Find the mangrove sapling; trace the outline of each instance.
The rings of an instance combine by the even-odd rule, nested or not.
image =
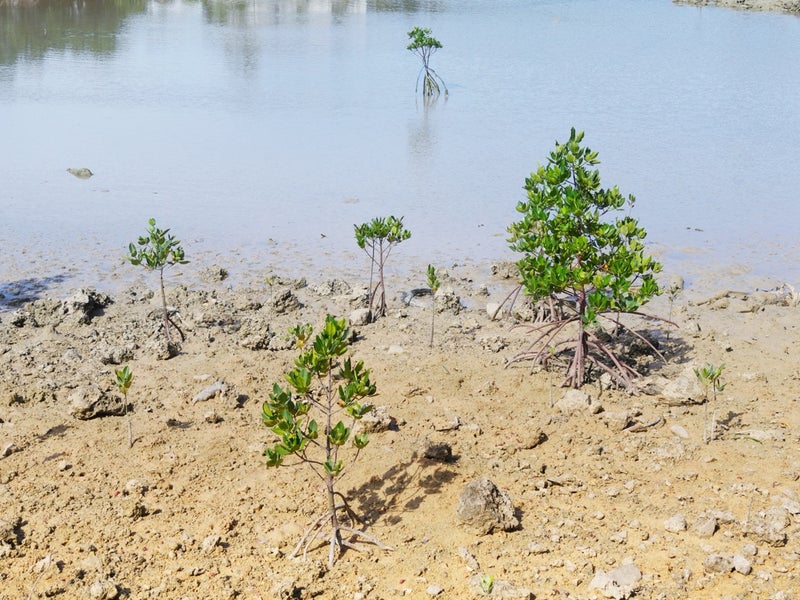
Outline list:
[[[164,271],[166,267],[178,264],[187,264],[184,251],[179,242],[174,236],[169,234],[169,229],[158,229],[155,218],[150,218],[148,222],[147,236],[139,236],[137,244],[129,243],[129,254],[126,258],[135,266],[144,266],[148,271],[159,271],[160,294],[163,312],[163,323],[167,344],[171,345],[170,325],[174,326],[183,340],[184,334],[171,318],[167,307],[164,284]]]
[[[331,568],[337,557],[345,548],[359,549],[353,542],[359,537],[386,550],[391,550],[372,536],[355,527],[358,520],[345,498],[335,487],[345,469],[344,456],[348,448],[353,449],[353,463],[368,442],[367,433],[355,434],[352,425],[372,409],[371,405],[361,401],[376,394],[376,387],[370,379],[370,372],[361,361],[354,364],[351,358],[341,359],[348,352],[350,333],[345,321],[328,315],[322,329],[314,338],[308,346],[295,361],[295,367],[284,376],[289,385],[283,387],[276,383],[262,407],[262,421],[280,439],[275,445],[264,450],[268,467],[286,466],[285,460],[292,457],[293,465],[304,464],[323,481],[327,510],[315,519],[299,541],[291,556],[296,556],[302,550],[304,556],[315,540],[326,536],[329,546],[328,563]],[[303,324],[297,331],[308,331]]]
[[[440,282],[436,274],[435,268],[429,264],[427,268],[427,281],[431,290],[432,300],[431,327],[430,340],[430,347],[433,347],[434,339],[434,331],[436,307],[436,294],[440,286]]]
[[[563,385],[578,388],[588,379],[587,366],[596,366],[632,391],[636,391],[632,380],[640,374],[619,356],[605,336],[600,335],[599,323],[602,319],[620,328],[620,315],[631,314],[654,318],[639,312],[640,307],[660,292],[654,276],[662,266],[644,252],[645,230],[630,216],[608,218],[636,200],[631,196],[624,197],[616,187],[605,189],[600,187],[597,153],[581,145],[584,135],[572,128],[568,142],[557,143],[545,166],[541,166],[526,179],[527,199],[518,203],[517,210],[524,216],[509,227],[511,249],[524,254],[517,264],[525,293],[545,309],[543,321],[528,327],[534,338],[528,349],[509,360],[509,364],[519,360],[532,360],[539,365],[550,359],[551,347],[555,347],[558,355],[566,354],[571,356]],[[662,355],[649,340],[634,331],[629,331],[663,360]]]
[[[440,93],[442,87],[446,97],[449,93],[447,87],[441,77],[431,68],[430,63],[431,56],[439,49],[442,48],[442,44],[430,34],[432,33],[430,28],[421,28],[417,26],[408,32],[408,36],[411,41],[406,48],[419,56],[422,62],[422,66],[416,82],[415,92],[419,90],[419,79],[423,79],[422,93],[424,97],[429,98],[437,97]]]
[[[123,394],[124,402],[124,412],[127,420],[128,438],[128,447],[131,448],[133,444],[132,427],[130,415],[128,408],[128,402],[127,395],[133,380],[133,375],[128,366],[124,366],[123,368],[115,369],[115,382],[118,389]]]
[[[397,245],[411,237],[411,232],[403,226],[403,217],[397,218],[393,216],[385,218],[375,218],[360,225],[354,225],[356,241],[359,247],[364,250],[370,260],[369,301],[370,312],[373,317],[385,316],[387,306],[384,280],[384,268],[390,254]],[[380,295],[377,307],[373,313],[374,300],[379,289]],[[378,273],[378,282],[373,286],[374,274],[376,266]]]
[[[704,367],[699,369],[695,368],[694,372],[698,381],[703,388],[704,394],[704,425],[703,429],[704,443],[708,443],[715,438],[716,418],[716,400],[718,391],[723,391],[726,385],[721,382],[721,374],[725,367],[724,363],[718,366],[709,363]],[[709,393],[713,395],[714,408],[710,428],[708,425],[708,405],[711,399]]]

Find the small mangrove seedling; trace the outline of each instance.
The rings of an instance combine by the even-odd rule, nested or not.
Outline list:
[[[433,347],[434,339],[434,331],[436,307],[435,297],[440,286],[440,282],[438,278],[434,266],[429,264],[427,268],[427,283],[431,290],[432,298],[431,328],[430,337],[430,347]]]
[[[386,302],[384,268],[390,254],[397,245],[411,237],[411,232],[403,226],[403,217],[397,218],[393,216],[385,218],[375,218],[360,225],[354,225],[356,241],[358,245],[367,255],[370,259],[369,304],[370,313],[375,317],[380,316],[385,316],[387,307]],[[373,310],[374,301],[379,289],[380,293],[377,307]],[[377,266],[378,281],[373,288],[374,273]]]
[[[315,540],[325,538],[329,547],[328,564],[332,568],[337,557],[346,548],[358,550],[355,540],[359,538],[387,550],[392,550],[356,526],[358,519],[343,495],[335,487],[345,470],[344,459],[349,455],[353,463],[368,443],[367,433],[354,433],[353,425],[373,408],[363,400],[377,394],[376,386],[370,379],[370,372],[361,361],[354,363],[350,357],[342,358],[348,351],[350,332],[345,319],[337,319],[328,315],[322,329],[299,355],[292,370],[285,374],[286,385],[274,384],[268,400],[262,404],[262,421],[279,440],[264,449],[267,467],[306,465],[323,483],[326,511],[315,519],[300,539],[291,556],[295,557],[302,550],[304,557]],[[308,331],[303,324],[298,331]]]
[[[491,595],[494,588],[494,575],[487,574],[480,577],[480,587],[483,594],[487,595]]]
[[[726,385],[721,382],[721,375],[725,367],[724,363],[718,366],[708,363],[705,367],[698,369],[693,369],[698,381],[703,388],[704,392],[704,425],[703,429],[704,441],[706,444],[715,439],[716,417],[716,404],[717,392],[723,391]],[[710,400],[709,393],[712,395],[715,407],[712,414],[712,418],[710,428],[708,426],[708,405]]]
[[[417,26],[412,29],[407,35],[411,41],[406,48],[419,56],[422,62],[422,66],[417,78],[415,92],[419,91],[419,79],[423,78],[422,92],[424,97],[429,99],[438,97],[443,87],[446,97],[449,93],[447,87],[442,79],[430,65],[430,60],[432,56],[437,50],[442,48],[442,44],[430,34],[432,33],[430,28],[421,28]]]
[[[124,366],[123,368],[115,369],[115,382],[118,389],[123,394],[124,402],[124,412],[127,420],[128,438],[128,447],[131,448],[133,444],[132,427],[130,415],[128,408],[128,400],[127,396],[133,380],[133,375],[128,366]]]
[[[169,229],[162,230],[156,226],[156,221],[153,217],[148,220],[147,235],[139,237],[137,242],[129,244],[127,260],[136,266],[142,266],[151,271],[159,271],[160,290],[163,313],[163,324],[168,345],[172,343],[170,332],[170,325],[175,327],[183,340],[183,333],[170,317],[166,302],[164,283],[164,271],[166,267],[178,264],[187,264],[184,251],[179,242],[174,236],[169,234]]]

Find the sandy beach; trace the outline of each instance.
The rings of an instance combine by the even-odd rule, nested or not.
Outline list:
[[[655,339],[667,362],[631,346],[644,375],[638,396],[596,380],[576,394],[559,387],[560,375],[521,363],[505,368],[508,359],[527,345],[524,302],[502,320],[491,320],[485,307],[501,301],[515,286],[506,263],[479,267],[455,266],[442,270],[433,348],[430,344],[431,298],[423,296],[404,303],[419,278],[389,277],[389,315],[359,327],[350,353],[371,369],[378,391],[369,444],[339,484],[369,533],[394,550],[346,551],[331,570],[327,566],[327,548],[314,547],[305,559],[288,557],[306,527],[324,507],[319,480],[303,467],[267,469],[262,451],[273,435],[260,421],[261,402],[298,355],[285,334],[290,326],[307,321],[318,328],[327,313],[346,317],[364,305],[366,276],[307,280],[299,274],[277,273],[272,286],[230,290],[217,267],[206,269],[203,282],[168,281],[167,298],[186,337],[178,356],[163,360],[155,278],[110,297],[86,289],[62,298],[45,298],[0,315],[0,598],[464,598],[485,596],[480,579],[493,578],[491,598],[792,598],[798,586],[798,429],[797,296],[791,288],[681,291],[672,303],[662,295],[647,310],[675,320],[676,329],[638,320],[629,325]],[[465,486],[485,476],[513,502],[516,526],[484,535],[463,524],[456,509]],[[129,397],[134,445],[129,450],[121,397],[114,385],[114,370],[125,364],[135,373]],[[724,390],[707,405],[692,369],[723,364]],[[716,423],[713,441],[704,432],[712,415]]]

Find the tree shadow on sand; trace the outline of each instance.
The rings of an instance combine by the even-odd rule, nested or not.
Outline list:
[[[11,282],[0,283],[0,310],[8,310],[18,308],[25,304],[42,298],[45,292],[52,287],[62,283],[70,277],[64,274],[59,274],[41,278],[31,278],[23,279]]]
[[[397,464],[381,475],[374,476],[360,487],[350,490],[347,497],[352,498],[353,507],[358,515],[367,523],[373,523],[386,514],[386,523],[393,525],[400,522],[404,513],[418,509],[428,495],[440,493],[442,486],[452,482],[456,475],[455,471],[447,467],[447,463],[419,457],[415,452],[407,462]]]

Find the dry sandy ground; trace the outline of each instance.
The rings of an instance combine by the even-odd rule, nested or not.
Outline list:
[[[679,294],[671,310],[677,329],[639,322],[635,327],[651,331],[669,361],[639,357],[648,372],[638,396],[590,383],[576,409],[562,404],[558,375],[519,364],[504,369],[505,361],[527,345],[524,328],[511,328],[517,319],[489,320],[486,302],[500,302],[514,283],[485,269],[454,266],[443,279],[442,298],[458,297],[463,308],[441,301],[433,350],[429,346],[431,306],[425,297],[404,305],[396,291],[419,286],[418,282],[390,279],[389,316],[361,327],[350,351],[371,369],[390,428],[378,432],[339,484],[367,531],[395,550],[346,551],[330,570],[325,547],[314,547],[305,559],[288,557],[305,528],[324,507],[319,481],[303,468],[266,469],[261,451],[273,435],[260,421],[260,404],[296,357],[284,333],[298,321],[320,325],[326,313],[347,316],[365,300],[360,281],[339,282],[278,280],[272,288],[233,292],[222,281],[183,288],[170,282],[167,298],[178,311],[186,339],[178,356],[159,361],[158,303],[146,289],[130,289],[85,316],[80,294],[69,301],[41,300],[0,317],[0,598],[321,598],[348,599],[481,597],[480,577],[494,576],[493,598],[796,598],[800,593],[800,488],[798,385],[798,307],[791,291]],[[479,535],[458,521],[457,506],[466,484],[485,476],[509,495],[520,523],[516,529]],[[126,418],[117,415],[84,420],[73,416],[89,399],[119,409],[112,373],[121,364],[131,365],[135,378],[131,391],[133,447],[128,449]],[[706,407],[691,369],[723,362],[725,389]],[[604,574],[629,563],[642,574],[627,587],[598,586]],[[453,450],[450,460],[424,457],[424,448],[444,442]],[[217,380],[225,383],[225,393],[195,403],[192,398]],[[704,444],[704,422],[716,415],[716,439]],[[661,296],[650,312],[668,316],[669,301]]]

